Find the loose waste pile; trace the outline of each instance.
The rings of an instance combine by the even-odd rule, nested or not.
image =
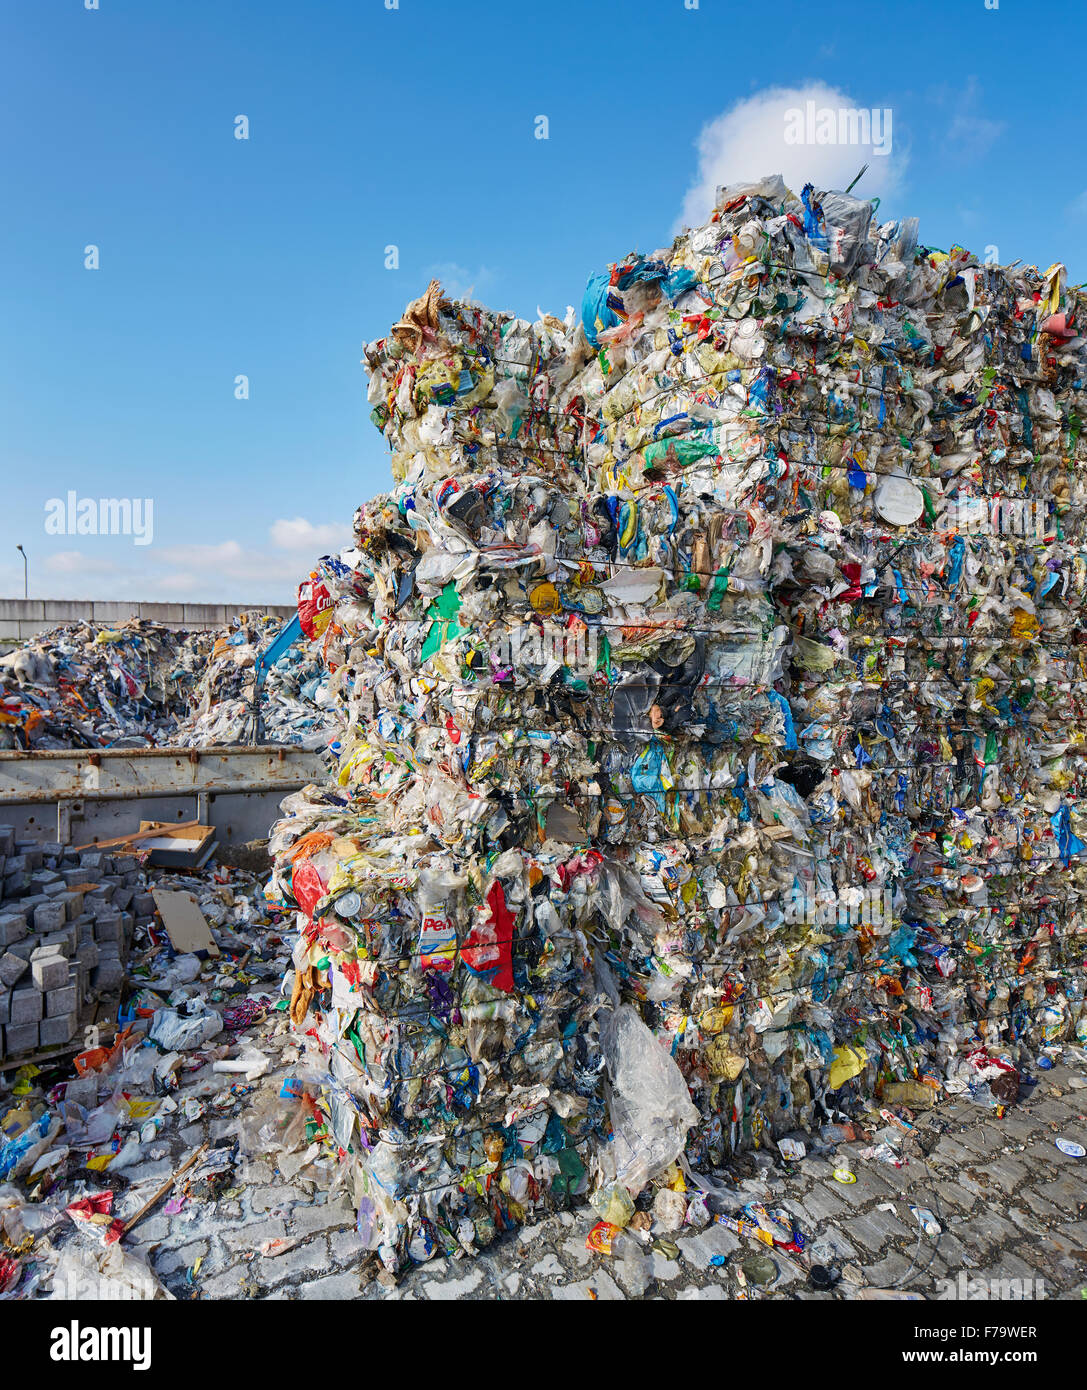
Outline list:
[[[108,746],[139,747],[167,742],[179,715],[187,709],[186,693],[214,639],[211,633],[187,635],[135,617],[111,630],[83,621],[44,632],[0,660],[0,747],[38,750]]]
[[[949,1093],[1000,1106],[1052,1048],[1086,1042],[1083,783],[1087,305],[1061,266],[1003,268],[919,244],[916,219],[876,225],[870,201],[768,180],[721,190],[712,220],[650,256],[633,254],[589,281],[580,317],[535,323],[443,299],[437,282],[366,355],[374,420],[390,443],[395,489],[358,509],[355,547],[319,567],[333,604],[329,689],[344,719],[334,782],[290,797],[273,837],[276,888],[298,913],[291,1005],[336,1146],[354,1168],[361,1234],[389,1269],[480,1240],[559,1195],[586,1192],[611,1227],[633,1222],[657,1185],[656,1203],[762,1146],[809,1141],[877,1111],[895,1121]]]
[[[275,638],[280,621],[267,615],[241,615],[237,629],[216,636],[210,652],[203,661],[198,678],[187,693],[190,710],[169,738],[170,745],[190,747],[257,742],[254,665],[261,651]],[[302,638],[292,644],[268,671],[261,698],[260,733],[261,742],[298,744],[313,751],[328,746],[332,724],[326,711],[325,670],[319,645]]]
[[[96,851],[61,855],[62,872],[88,872],[104,883],[121,876],[137,917],[120,1032],[90,1039],[72,1066],[53,1063],[0,1071],[0,1298],[141,1298],[169,1296],[149,1266],[121,1242],[127,1227],[159,1193],[158,1213],[169,1217],[238,1192],[238,1135],[258,1080],[272,1066],[276,1044],[257,1030],[275,1008],[290,947],[255,875],[219,866],[192,877],[141,868],[132,856],[117,858]],[[175,951],[153,912],[153,888],[190,893],[207,921],[220,955],[212,959]],[[232,1131],[192,1152],[168,1194],[162,1195],[162,1165],[169,1162],[176,1133],[208,1114]],[[291,1173],[291,1145],[305,1146],[304,1117],[277,1133],[281,1172]]]
[[[219,632],[177,632],[147,620],[132,618],[111,629],[86,622],[51,629],[0,660],[0,748],[34,751],[73,748],[171,746],[191,747],[252,742],[255,728],[253,663],[279,630],[279,619],[260,613],[242,613],[231,627]],[[324,703],[324,666],[319,645],[300,637],[268,671],[262,698],[262,739],[316,749],[326,746],[333,728]]]

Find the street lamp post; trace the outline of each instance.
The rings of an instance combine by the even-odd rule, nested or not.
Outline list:
[[[24,599],[28,598],[28,558],[22,544],[17,544],[16,549],[22,554],[24,565]]]

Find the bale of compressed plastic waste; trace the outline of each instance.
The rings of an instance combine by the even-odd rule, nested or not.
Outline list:
[[[1087,594],[1084,294],[1068,287],[1063,266],[1002,268],[918,244],[916,220],[877,225],[871,202],[770,180],[721,191],[712,220],[649,256],[634,253],[590,281],[580,313],[534,324],[442,298],[436,283],[366,355],[374,420],[391,446],[395,489],[358,509],[353,546],[314,570],[331,603],[328,691],[343,716],[333,782],[289,797],[274,835],[275,889],[297,912],[291,1011],[322,1085],[330,1140],[354,1171],[363,1237],[390,1268],[485,1239],[490,1230],[591,1186],[613,1224],[676,1158],[703,1172],[779,1137],[835,1132],[835,1123],[912,1095],[904,1083],[1006,1104],[1006,1076],[1087,1031],[1083,1002],[1085,847],[1079,634]],[[636,1020],[656,1039],[662,1067],[631,1066],[623,1050],[645,1045]]]

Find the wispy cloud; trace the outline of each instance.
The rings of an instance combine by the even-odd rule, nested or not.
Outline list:
[[[426,280],[436,279],[440,281],[444,293],[450,298],[466,302],[474,302],[474,294],[494,280],[495,272],[486,266],[481,266],[474,270],[469,269],[453,261],[431,263],[423,268],[422,275]]]
[[[167,545],[155,543],[134,553],[130,540],[104,536],[79,548],[31,551],[31,596],[41,598],[87,598],[154,601],[293,603],[298,583],[322,554],[335,553],[351,542],[350,525],[298,517],[277,519],[269,528],[266,541],[252,545],[232,537],[221,540]],[[0,563],[0,595],[20,597],[23,591],[22,568]]]
[[[857,191],[864,196],[885,195],[901,184],[908,158],[901,128],[895,129],[889,154],[875,153],[872,144],[789,143],[789,111],[806,111],[809,100],[817,110],[859,110],[860,104],[845,92],[821,82],[812,82],[796,87],[767,89],[741,100],[703,127],[696,143],[699,157],[697,177],[686,195],[677,228],[701,224],[714,207],[718,185],[750,181],[778,172],[796,193],[809,181],[823,189],[844,189],[866,161],[870,167]]]
[[[988,117],[982,112],[982,89],[976,77],[970,76],[962,88],[952,91],[946,88],[941,89],[936,104],[947,108],[947,122],[943,146],[955,159],[965,161],[980,159],[989,151],[1006,128],[1006,122]]]
[[[1074,220],[1078,220],[1087,221],[1087,190],[1086,189],[1071,201],[1066,210],[1067,216]]]
[[[285,519],[276,520],[270,529],[271,540],[276,547],[289,551],[309,551],[315,558],[320,554],[341,548],[351,541],[351,529],[349,525],[332,522],[315,524],[301,516],[289,520]]]

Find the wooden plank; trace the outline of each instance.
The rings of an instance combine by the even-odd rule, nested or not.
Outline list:
[[[138,842],[146,838],[151,838],[164,833],[164,829],[169,823],[153,823],[140,822],[150,828],[138,830],[128,835],[95,842],[91,842],[71,847],[75,852],[98,849],[107,849]],[[191,829],[200,827],[199,819],[169,827],[176,830]]]

